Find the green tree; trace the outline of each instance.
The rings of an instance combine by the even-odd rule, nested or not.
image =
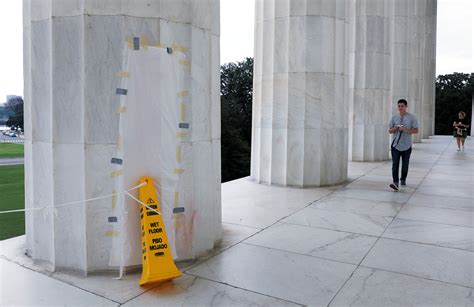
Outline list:
[[[448,135],[453,133],[452,123],[457,116],[458,112],[465,111],[470,120],[472,109],[472,94],[474,91],[474,73],[468,74],[455,72],[454,74],[439,75],[436,81],[436,96],[435,119],[435,135]]]
[[[253,78],[253,58],[247,58],[243,61],[235,63],[228,63],[221,66],[221,145],[222,167],[222,182],[244,177],[250,175],[250,153],[252,126],[252,100]]]
[[[9,118],[6,123],[6,125],[11,127],[12,126],[19,127],[24,130],[23,111],[23,107],[24,103],[22,97],[18,96],[12,96],[10,97],[9,97],[5,105],[5,109],[6,109],[12,113],[14,114],[9,117]]]

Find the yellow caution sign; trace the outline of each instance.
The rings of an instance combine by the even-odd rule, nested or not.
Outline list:
[[[162,215],[142,205],[140,211],[141,220],[142,248],[142,260],[143,266],[142,275],[138,285],[144,285],[149,283],[161,281],[181,276],[182,274],[177,268],[174,262],[168,242],[165,228],[163,222]],[[139,195],[140,201],[157,211],[161,212],[153,182],[151,177],[141,177],[140,183],[146,182],[147,184],[139,188]]]

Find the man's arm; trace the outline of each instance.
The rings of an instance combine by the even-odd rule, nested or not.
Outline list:
[[[389,123],[389,127],[388,132],[389,130],[389,134],[392,134],[396,132],[398,128],[399,127],[393,127],[395,126],[393,118],[392,118]]]

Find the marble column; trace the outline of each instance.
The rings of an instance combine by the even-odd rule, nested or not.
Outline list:
[[[255,46],[252,143],[251,166],[251,178],[260,183],[301,187],[331,185],[343,182],[347,179],[348,135],[347,108],[347,96],[348,80],[346,75],[348,63],[346,50],[348,43],[347,0],[326,1],[257,0],[255,22]]]
[[[117,148],[118,123],[116,113],[117,106],[116,89],[121,84],[118,74],[122,69],[124,47],[135,37],[140,37],[142,44],[152,46],[182,46],[188,59],[190,74],[189,87],[192,122],[192,136],[189,142],[192,146],[192,184],[193,205],[196,210],[191,231],[193,255],[198,256],[211,249],[220,237],[220,121],[219,0],[199,1],[175,0],[145,1],[141,0],[106,1],[92,0],[24,0],[24,63],[25,85],[25,185],[27,209],[108,195],[114,192],[115,182],[111,175],[115,168],[110,162]],[[108,255],[111,244],[107,232],[107,217],[111,215],[113,198],[95,201],[93,206],[72,206],[53,211],[42,210],[26,214],[27,253],[37,260],[50,264],[52,269],[76,270],[81,272],[108,269]]]
[[[411,73],[409,77],[409,87],[408,112],[416,115],[419,123],[419,128],[423,127],[424,118],[423,117],[422,95],[424,74],[423,69],[423,25],[425,20],[424,17],[424,9],[426,2],[425,0],[420,1],[416,0],[411,3],[409,23],[410,34],[409,45],[410,50],[408,59],[411,69]],[[421,142],[421,128],[420,133],[412,135],[412,139],[414,143]]]
[[[390,5],[389,1],[371,0],[351,0],[351,12],[350,27],[351,31],[349,65],[349,158],[354,161],[381,161],[389,159],[389,141],[387,133],[390,110],[387,102],[391,100],[390,93],[391,62],[390,53]]]
[[[410,39],[411,35],[409,24],[411,12],[414,0],[402,0],[398,1],[389,1],[391,6],[392,15],[391,26],[391,88],[391,100],[387,102],[392,116],[398,113],[396,102],[400,99],[407,99],[410,104],[409,93],[409,87],[410,77],[412,73],[412,68],[409,64],[410,46]]]
[[[423,80],[422,97],[422,107],[423,105],[422,116],[423,119],[421,129],[421,134],[422,138],[427,138],[434,134],[435,95],[436,69],[436,32],[437,0],[426,0],[425,8],[424,35],[423,42],[424,40],[423,49],[423,72],[424,76]]]
[[[402,97],[408,100],[408,111],[415,114],[419,121],[420,133],[413,136],[413,142],[420,142],[422,138],[426,138],[434,134],[434,116],[436,53],[436,18],[437,0],[401,0],[399,1],[391,1],[393,14],[392,29],[392,75],[391,100],[392,115],[397,113],[396,101]]]

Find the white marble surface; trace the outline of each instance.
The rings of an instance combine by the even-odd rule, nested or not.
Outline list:
[[[152,305],[169,306],[297,306],[299,305],[275,298],[244,290],[234,287],[185,274],[184,276],[173,281],[162,284],[124,304],[123,306],[148,306]]]
[[[466,306],[472,306],[474,303],[473,293],[471,288],[448,284],[427,279],[414,277],[395,273],[366,268],[359,267],[343,288],[329,306],[358,306],[362,307],[371,306]]]
[[[309,205],[314,201],[332,192],[330,189],[309,189],[287,188],[262,185],[251,181],[247,178],[244,178],[226,183],[222,188],[222,205],[227,209],[223,211],[222,222],[259,228],[263,228],[267,227],[281,219]]]
[[[310,208],[306,208],[282,220],[283,222],[306,226],[322,228],[342,231],[375,236],[380,236],[393,218],[389,217],[380,216],[348,212],[340,212],[325,210]]]
[[[396,193],[389,190],[388,186],[390,182],[387,182],[387,191],[381,191],[364,189],[352,188],[344,188],[339,190],[332,194],[334,196],[353,198],[377,201],[383,201],[397,203],[402,204],[406,202],[410,198],[411,194],[410,190],[406,191],[403,188]]]
[[[264,248],[246,244],[241,244],[232,248],[204,263],[187,271],[190,274],[244,289],[250,289],[260,293],[306,305],[310,304],[319,305],[326,305],[335,294],[356,266],[322,259]]]
[[[118,306],[118,304],[112,301],[50,278],[44,275],[25,268],[19,268],[17,265],[0,258],[0,266],[1,270],[0,281],[0,305],[4,306],[21,305],[64,305],[87,306]]]
[[[391,217],[395,217],[402,206],[400,203],[393,202],[375,201],[351,198],[333,196],[331,195],[320,200],[311,205],[312,208],[328,210],[333,211],[348,212],[382,216]],[[386,185],[385,188],[386,191]]]
[[[343,232],[284,223],[278,223],[243,241],[246,243],[296,253],[312,256],[354,264],[359,264],[363,258],[375,242],[377,238],[375,237]]]
[[[371,250],[361,265],[367,267],[379,269],[411,275],[468,287],[474,287],[474,276],[472,273],[474,268],[474,264],[472,260],[474,256],[474,252],[429,245],[388,239],[380,239]]]
[[[453,209],[470,210],[474,210],[474,204],[470,198],[447,197],[436,195],[429,194],[415,193],[409,200],[406,204],[411,204],[419,206],[430,207],[435,207]]]
[[[423,243],[446,247],[454,248],[472,251],[474,252],[474,228],[432,223],[419,221],[396,218],[387,229],[383,235],[383,237],[401,240]]]
[[[367,180],[367,179],[363,177],[345,186],[347,188],[365,189],[386,191],[387,189],[388,183],[390,183],[394,180],[390,177],[387,176],[382,180],[375,181],[371,180]],[[412,180],[409,185],[408,183],[407,185],[402,187],[404,193],[410,193],[414,191],[416,187]]]
[[[443,224],[463,226],[470,227],[474,227],[474,211],[459,210],[448,208],[440,208],[428,207],[412,205],[410,204],[403,208],[398,216],[400,218],[415,220],[438,223]]]
[[[259,228],[257,228],[226,223],[222,223],[222,239],[220,243],[216,247],[217,250],[222,250],[239,243],[252,236],[262,230]]]

